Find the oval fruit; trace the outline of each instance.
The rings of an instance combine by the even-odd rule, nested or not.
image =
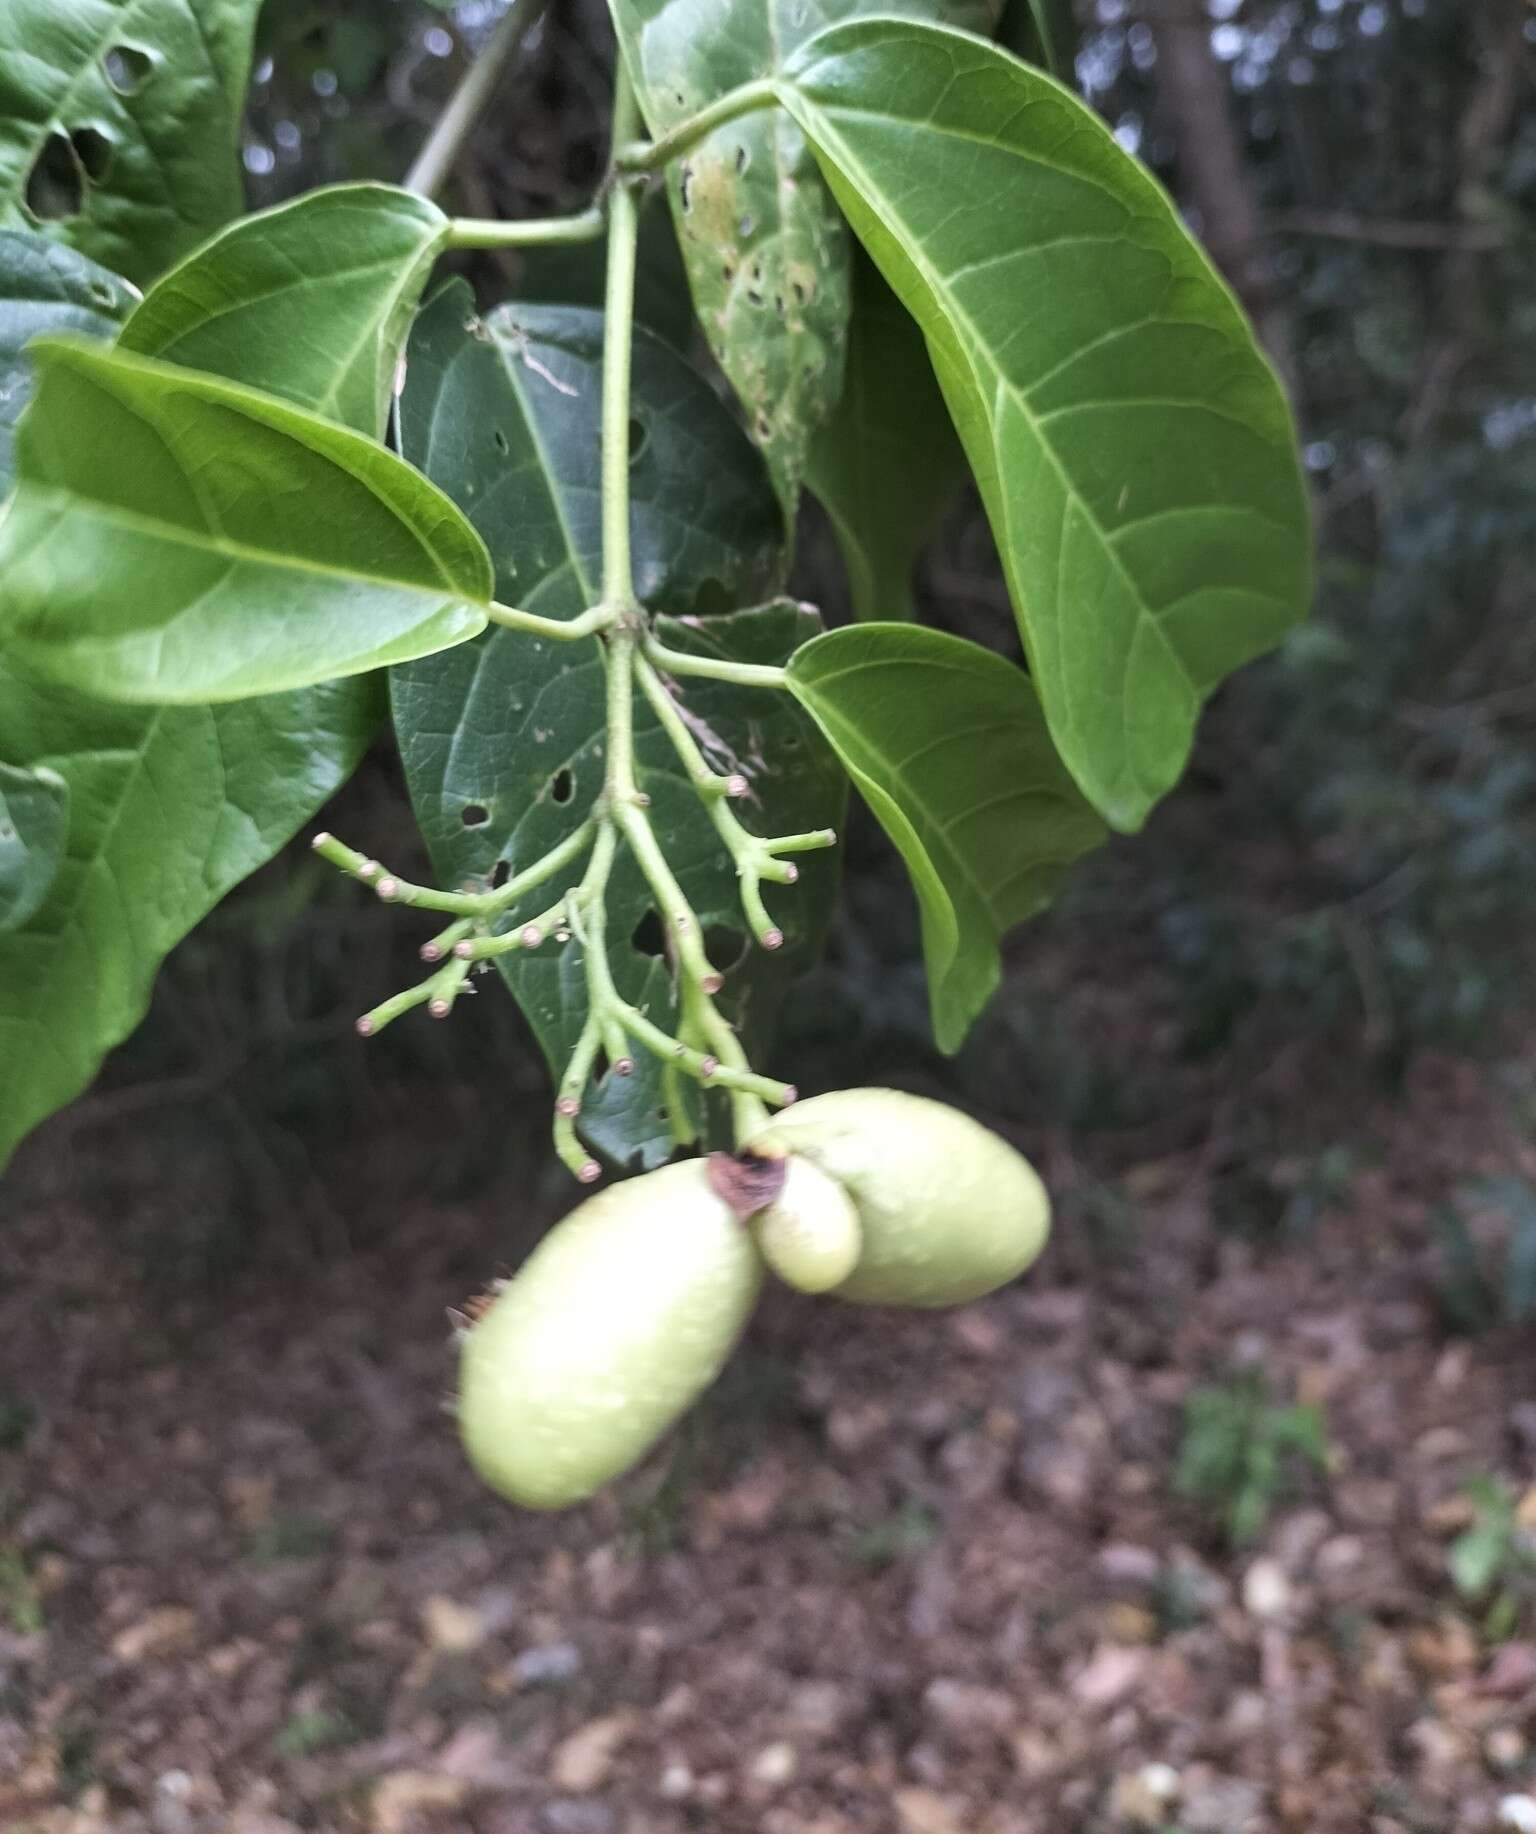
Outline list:
[[[844,1282],[857,1266],[861,1248],[861,1231],[855,1205],[840,1185],[809,1159],[795,1154],[787,1157],[784,1184],[775,1200],[751,1220],[766,1263],[788,1284],[812,1295],[830,1291]]]
[[[459,1423],[467,1455],[487,1484],[526,1508],[558,1509],[584,1499],[637,1462],[717,1375],[749,1315],[761,1284],[761,1262],[749,1232],[710,1187],[702,1161],[692,1159],[624,1182],[593,1196],[554,1227],[463,1340]]]
[[[862,1237],[861,1255],[852,1273],[834,1289],[837,1297],[873,1303],[936,1307],[976,1298],[1012,1280],[1037,1257],[1049,1233],[1050,1200],[1031,1164],[1007,1142],[969,1117],[937,1101],[888,1089],[854,1089],[812,1098],[779,1115],[750,1144],[753,1151],[784,1151],[807,1158],[844,1188],[857,1209]]]

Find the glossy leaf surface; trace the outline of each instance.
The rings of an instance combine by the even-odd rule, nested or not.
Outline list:
[[[818,724],[904,860],[918,897],[935,1038],[942,1050],[953,1052],[999,981],[999,940],[1009,928],[1035,914],[1049,901],[1065,868],[1104,839],[1104,824],[1079,793],[1054,750],[1027,675],[994,653],[948,634],[906,624],[872,623],[826,633],[795,654],[789,669],[791,688]]]
[[[861,620],[910,618],[912,566],[965,475],[965,461],[917,325],[862,253],[855,264],[854,307],[843,393],[832,419],[822,428],[811,450],[807,482],[833,521],[846,569],[855,616]]]
[[[820,34],[790,59],[782,91],[859,237],[922,329],[998,539],[1035,681],[1057,746],[1087,795],[1117,827],[1135,828],[1184,767],[1200,703],[1229,671],[1273,644],[1309,603],[1310,541],[1305,496],[1287,404],[1238,307],[1154,180],[1119,147],[1104,124],[1056,82],[984,42],[933,26],[881,18],[850,21]]]
[[[52,332],[78,332],[97,337],[111,337],[133,306],[135,297],[131,288],[117,276],[66,247],[29,232],[0,231],[0,499],[8,493],[11,478],[14,428],[32,392],[32,365],[23,352],[29,339]]]
[[[447,220],[431,201],[390,186],[359,184],[329,187],[244,219],[226,229],[156,283],[122,330],[120,349],[229,377],[239,373],[258,387],[267,375],[276,379],[270,391],[322,416],[377,435],[382,431],[399,358],[420,294],[447,232]]]
[[[61,339],[34,345],[40,380],[17,442],[18,488],[0,534],[0,644],[22,667],[112,700],[181,704],[240,698],[353,674],[463,641],[484,627],[490,564],[475,532],[441,493],[375,442],[267,396],[195,373]]]
[[[601,558],[596,472],[601,316],[580,308],[513,306],[474,322],[461,282],[429,303],[413,337],[400,419],[406,452],[465,506],[497,560],[499,592],[549,616],[572,617],[595,599]],[[483,883],[538,858],[583,820],[603,780],[604,680],[599,648],[492,630],[472,644],[392,671],[394,715],[414,807],[444,884]],[[637,576],[646,603],[679,619],[663,620],[667,642],[751,661],[780,661],[818,627],[813,615],[785,601],[731,616],[693,616],[772,593],[784,567],[782,517],[762,461],[709,387],[657,338],[637,333],[632,408],[641,437],[632,473],[632,536]],[[788,698],[690,682],[684,705],[716,767],[749,775],[753,795],[737,808],[753,830],[784,833],[837,821],[843,776],[813,727]],[[647,707],[636,704],[636,743],[641,783],[673,867],[706,926],[729,932],[718,964],[728,971],[745,942],[731,863]],[[827,855],[805,855],[800,884],[768,893],[789,942],[776,956],[753,951],[728,978],[728,1009],[749,1028],[770,1016],[775,992],[820,943],[834,877]],[[634,1076],[606,1079],[588,1094],[581,1125],[591,1144],[616,1161],[656,1164],[672,1150],[656,1062],[639,1053]],[[497,961],[552,1062],[563,1066],[587,1013],[580,946],[575,939]],[[652,938],[650,894],[627,855],[616,868],[608,900],[609,946],[620,991],[665,1026],[674,1021],[671,975]],[[537,892],[507,920],[511,929],[550,904],[560,886]]]
[[[6,0],[0,11],[0,227],[36,229],[143,286],[244,207],[237,146],[259,0]]]

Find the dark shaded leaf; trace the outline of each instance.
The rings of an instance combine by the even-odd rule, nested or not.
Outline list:
[[[243,207],[237,140],[260,0],[6,0],[0,11],[0,227],[38,229],[143,286]]]
[[[597,477],[601,316],[578,308],[515,306],[475,319],[467,289],[458,282],[429,303],[413,337],[400,418],[405,451],[465,506],[496,558],[500,591],[546,616],[573,617],[595,600],[601,563]],[[487,883],[504,860],[514,872],[539,857],[582,821],[603,781],[603,664],[597,644],[561,644],[494,629],[468,647],[392,671],[395,719],[414,807],[444,884]],[[783,567],[782,520],[763,463],[710,389],[665,345],[641,331],[636,342],[632,406],[646,440],[632,471],[634,560],[642,595],[654,609],[689,614],[754,599],[773,589]],[[690,682],[685,705],[722,770],[740,768],[754,786],[742,818],[761,832],[788,832],[836,822],[843,777],[810,723],[787,697]],[[705,924],[745,935],[731,864],[643,702],[635,726],[640,779],[672,865]],[[799,885],[777,892],[774,913],[789,941],[776,956],[753,951],[728,978],[728,1008],[749,1027],[770,1016],[776,991],[821,943],[834,872],[826,855],[805,855]],[[574,940],[497,961],[553,1064],[563,1068],[587,1010],[579,943]],[[591,1144],[614,1160],[656,1163],[672,1150],[655,1063],[641,1054],[634,1076],[604,1080],[585,1104],[581,1125]],[[649,937],[650,894],[627,856],[615,870],[608,903],[609,944],[621,993],[670,1026],[674,1010],[670,971]],[[780,661],[818,627],[814,615],[782,601],[750,612],[665,623],[668,643],[754,661]],[[514,928],[553,901],[556,885],[509,915]]]

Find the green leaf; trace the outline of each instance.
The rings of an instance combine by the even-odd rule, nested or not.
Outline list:
[[[849,251],[846,231],[794,122],[775,110],[733,121],[703,141],[668,172],[668,190],[697,313],[713,352],[739,396],[787,506],[794,506],[812,438],[839,400],[849,308]],[[776,74],[793,47],[848,10],[846,0],[609,0],[626,63],[649,127],[659,135],[738,84]],[[991,0],[897,0],[888,11],[946,17],[956,24],[986,26],[993,12]]]
[[[32,916],[44,898],[60,861],[68,812],[69,789],[66,780],[52,769],[25,770],[0,762],[0,931],[16,928]]]
[[[443,494],[370,439],[249,389],[191,372],[62,338],[31,346],[40,366],[37,393],[18,433],[18,487],[0,534],[0,642],[19,666],[105,698],[176,705],[242,698],[360,672],[461,642],[485,627],[491,580],[489,560],[475,532]]]
[[[378,723],[375,684],[350,682],[226,707],[149,709],[113,706],[17,677],[0,660],[0,729],[9,760],[27,770],[55,770],[70,786],[69,821],[61,861],[41,904],[20,926],[0,933],[0,1064],[12,1067],[0,1077],[0,1168],[30,1127],[78,1094],[92,1079],[105,1052],[134,1029],[146,1010],[154,977],[166,952],[240,880],[266,862],[353,770]]]
[[[118,348],[263,387],[324,417],[376,435],[382,433],[401,350],[428,274],[446,238],[448,220],[429,200],[389,186],[357,183],[316,191],[231,225],[159,281],[129,318]]]
[[[1027,676],[1002,657],[953,636],[904,624],[873,623],[826,633],[797,652],[789,664],[789,685],[816,721],[907,865],[919,901],[934,1034],[941,1049],[953,1053],[1000,979],[999,942],[1006,929],[1043,909],[1070,863],[1103,841],[1103,824],[1072,783],[1051,743]]]
[[[1200,703],[1229,671],[1270,646],[1306,608],[1311,587],[1308,513],[1288,407],[1236,303],[1153,179],[1118,146],[1104,124],[1057,83],[984,42],[937,27],[881,18],[851,21],[825,31],[790,58],[780,90],[864,246],[922,328],[998,540],[1036,685],[1057,746],[1084,792],[1118,828],[1134,829],[1184,768]]]
[[[548,616],[573,617],[597,597],[600,564],[599,500],[593,471],[600,403],[601,315],[575,308],[512,306],[475,321],[466,287],[456,282],[426,306],[413,336],[400,417],[404,450],[466,507],[497,559],[499,589]],[[487,883],[504,861],[516,871],[551,848],[583,819],[602,782],[604,689],[596,645],[551,643],[497,628],[472,644],[392,671],[395,720],[412,801],[442,883]],[[693,616],[772,592],[784,568],[782,518],[763,463],[708,385],[660,341],[641,330],[636,334],[632,408],[643,442],[632,471],[632,543],[642,598],[661,612],[667,643],[753,661],[780,661],[817,626],[813,616],[785,602],[731,616]],[[843,777],[815,730],[788,698],[690,682],[686,704],[721,768],[742,768],[754,786],[742,818],[763,832],[793,832],[837,821]],[[733,871],[644,702],[636,706],[639,771],[670,860],[705,924],[743,932]],[[783,981],[819,947],[833,888],[829,856],[804,855],[798,885],[769,895],[788,942],[776,956],[753,952],[727,980],[736,1016],[750,1025],[767,1018]],[[584,1104],[582,1126],[591,1144],[617,1161],[660,1162],[672,1151],[655,1061],[641,1055],[632,1078],[605,1080]],[[563,1068],[587,1010],[578,943],[497,961],[551,1061]],[[626,856],[609,887],[609,943],[620,991],[668,1026],[675,1009],[667,965],[645,948],[649,893]],[[525,922],[555,894],[549,889],[510,914],[509,926]]]
[[[133,305],[133,291],[117,276],[69,249],[30,233],[0,230],[0,498],[6,494],[11,479],[13,430],[31,393],[31,367],[21,352],[31,338],[50,332],[74,331],[109,338]]]
[[[965,474],[965,461],[917,325],[862,254],[855,263],[854,300],[844,391],[836,411],[812,446],[806,481],[833,521],[847,572],[854,614],[861,620],[912,617],[910,581],[913,564]]]
[[[36,229],[143,285],[243,208],[237,144],[259,0],[7,0],[0,12],[0,227]]]

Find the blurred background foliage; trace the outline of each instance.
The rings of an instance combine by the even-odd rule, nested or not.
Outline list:
[[[1006,986],[954,1065],[929,1046],[914,912],[897,865],[867,823],[847,836],[844,902],[827,962],[787,1012],[775,1062],[805,1088],[888,1078],[941,1089],[1108,1168],[1201,1143],[1214,1155],[1226,1223],[1267,1232],[1308,1228],[1364,1150],[1358,1117],[1426,1051],[1478,1052],[1502,1063],[1506,1095],[1536,1121],[1536,1085],[1516,1053],[1536,982],[1536,252],[1536,13],[1527,0],[1094,0],[1038,6],[1015,1],[1002,30],[1025,51],[1045,19],[1067,77],[1171,186],[1248,304],[1295,396],[1317,502],[1322,584],[1314,620],[1213,704],[1189,777],[1140,838],[1120,841],[1080,869],[1054,913],[1014,938]],[[162,1144],[205,1198],[188,1240],[156,1235],[172,1271],[203,1271],[248,1251],[247,1215],[293,1214],[308,1242],[342,1226],[319,1159],[324,1141],[414,1115],[430,1143],[401,1175],[465,1193],[510,1172],[526,1191],[561,1183],[545,1144],[546,1075],[512,1006],[493,988],[442,1024],[404,1024],[365,1049],[347,1019],[408,974],[419,935],[295,848],[228,902],[167,964],[150,1022],[48,1137],[65,1147],[123,1119]],[[245,156],[253,207],[341,178],[400,177],[456,79],[502,10],[499,0],[267,0]],[[471,214],[547,214],[581,207],[602,170],[613,49],[600,0],[566,0],[535,30],[457,172],[449,204]],[[920,603],[928,620],[1005,648],[1013,628],[983,518],[966,493],[920,568]],[[394,760],[381,751],[347,792],[332,824],[407,872],[420,865]],[[596,273],[587,250],[540,267],[484,258],[472,274],[487,295],[592,296]],[[807,515],[796,584],[838,616],[842,591],[827,528]],[[677,310],[677,271],[660,216],[642,280],[654,316]],[[1086,1177],[1078,1204],[1089,1231],[1112,1237],[1121,1220],[1108,1185]]]

